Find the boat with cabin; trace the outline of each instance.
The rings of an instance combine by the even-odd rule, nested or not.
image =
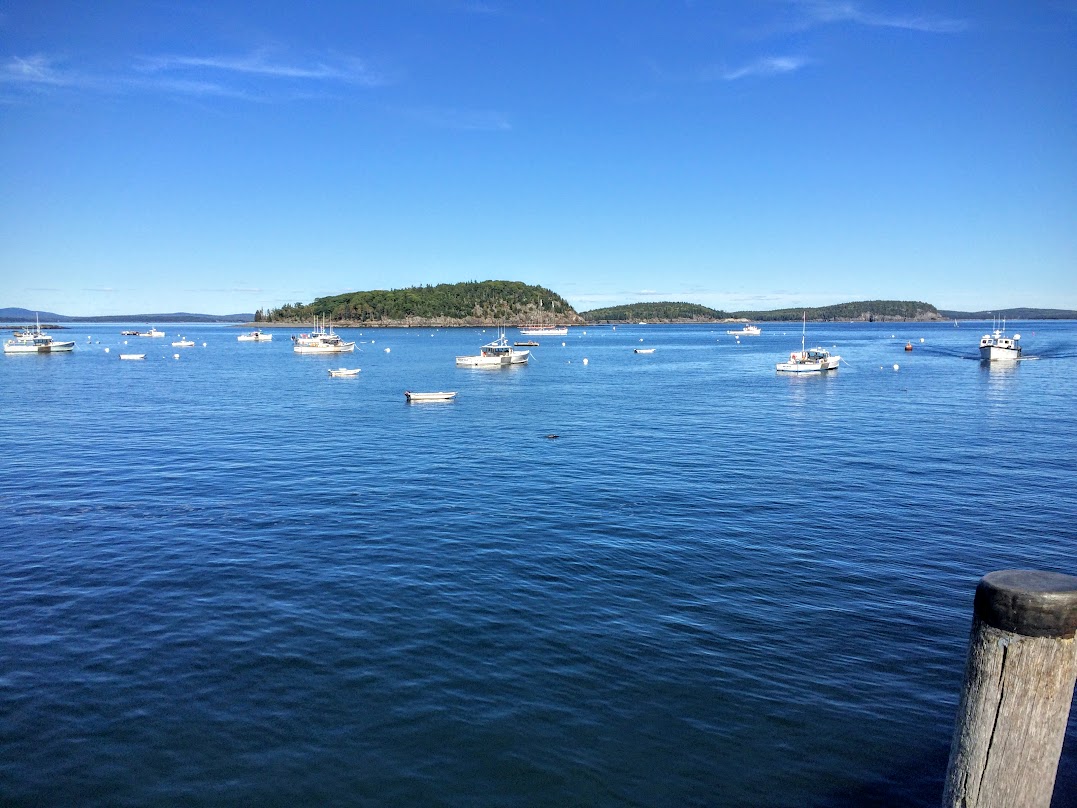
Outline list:
[[[827,350],[821,347],[816,347],[805,349],[806,329],[806,311],[802,323],[802,346],[800,351],[791,352],[788,361],[776,363],[776,371],[784,373],[818,373],[837,369],[841,360],[840,356],[831,355]]]
[[[270,333],[265,333],[260,330],[257,330],[237,336],[237,341],[264,342],[271,341],[274,336]]]
[[[75,341],[58,341],[49,334],[43,331],[38,320],[36,327],[32,329],[28,327],[15,331],[12,337],[5,342],[3,347],[4,353],[13,354],[70,352],[74,349]]]
[[[1011,337],[1005,336],[1005,320],[992,324],[995,326],[992,333],[986,334],[980,339],[979,348],[981,361],[1015,361],[1021,358],[1022,348],[1019,343],[1021,334],[1015,334]]]
[[[351,352],[355,350],[355,341],[344,341],[339,335],[333,332],[331,323],[327,330],[323,321],[319,324],[316,318],[316,328],[310,332],[292,336],[294,352],[302,354],[329,354]]]
[[[185,337],[181,336],[179,340],[171,343],[173,347],[193,347],[195,344],[195,342]]]
[[[757,326],[750,324],[746,324],[739,330],[727,330],[726,334],[737,336],[760,335],[762,330]]]
[[[479,355],[456,356],[456,365],[462,367],[504,367],[527,364],[530,354],[530,350],[518,350],[509,343],[502,332],[496,340],[481,346]]]
[[[162,338],[166,336],[165,332],[158,331],[155,327],[151,327],[150,331],[142,332],[138,332],[136,336],[143,337],[158,338]]]

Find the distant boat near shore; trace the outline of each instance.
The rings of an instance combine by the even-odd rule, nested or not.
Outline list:
[[[519,333],[524,336],[564,336],[568,334],[568,327],[562,326],[546,325],[533,325],[529,326],[524,326],[519,328]]]

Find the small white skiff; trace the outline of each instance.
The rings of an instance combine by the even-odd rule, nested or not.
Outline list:
[[[456,391],[448,392],[419,392],[405,391],[405,396],[407,401],[417,403],[423,402],[446,401],[452,401],[457,395]]]
[[[120,360],[144,360],[146,355],[144,354],[120,354]]]
[[[361,372],[360,368],[351,369],[345,368],[340,368],[336,369],[329,369],[328,372],[331,377],[341,378],[342,377],[352,377],[356,376]]]

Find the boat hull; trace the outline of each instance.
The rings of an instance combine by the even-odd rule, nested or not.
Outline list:
[[[519,329],[519,333],[524,336],[566,336],[568,333],[568,327],[550,327],[546,328],[540,327],[535,327],[529,328],[525,327]]]
[[[1018,348],[1008,348],[991,345],[989,346],[981,346],[979,349],[981,361],[1015,361],[1019,359],[1022,351]]]
[[[505,361],[505,357],[497,356],[478,356],[460,356],[456,357],[456,365],[460,367],[473,367],[496,368],[508,365],[509,361]]]
[[[415,403],[452,401],[457,396],[456,392],[428,392],[424,393],[418,392],[405,391],[405,396],[407,401]]]
[[[300,354],[325,354],[348,353],[354,351],[355,343],[347,343],[337,346],[309,346],[297,345],[292,348],[294,352]]]
[[[52,353],[69,352],[74,349],[74,341],[69,342],[55,342],[45,345],[24,345],[16,344],[14,345],[4,344],[4,353],[9,354],[43,354]]]

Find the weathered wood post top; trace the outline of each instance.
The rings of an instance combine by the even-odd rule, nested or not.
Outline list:
[[[974,614],[963,686],[946,779],[943,805],[965,808],[1049,808],[1077,675],[1077,577],[1057,573],[1026,570],[1007,570],[989,573],[978,584],[974,600]]]
[[[1058,573],[1027,570],[1005,570],[986,574],[977,586],[974,603],[975,614],[983,621],[994,628],[1030,637],[1072,638],[1077,634],[1077,577]]]

